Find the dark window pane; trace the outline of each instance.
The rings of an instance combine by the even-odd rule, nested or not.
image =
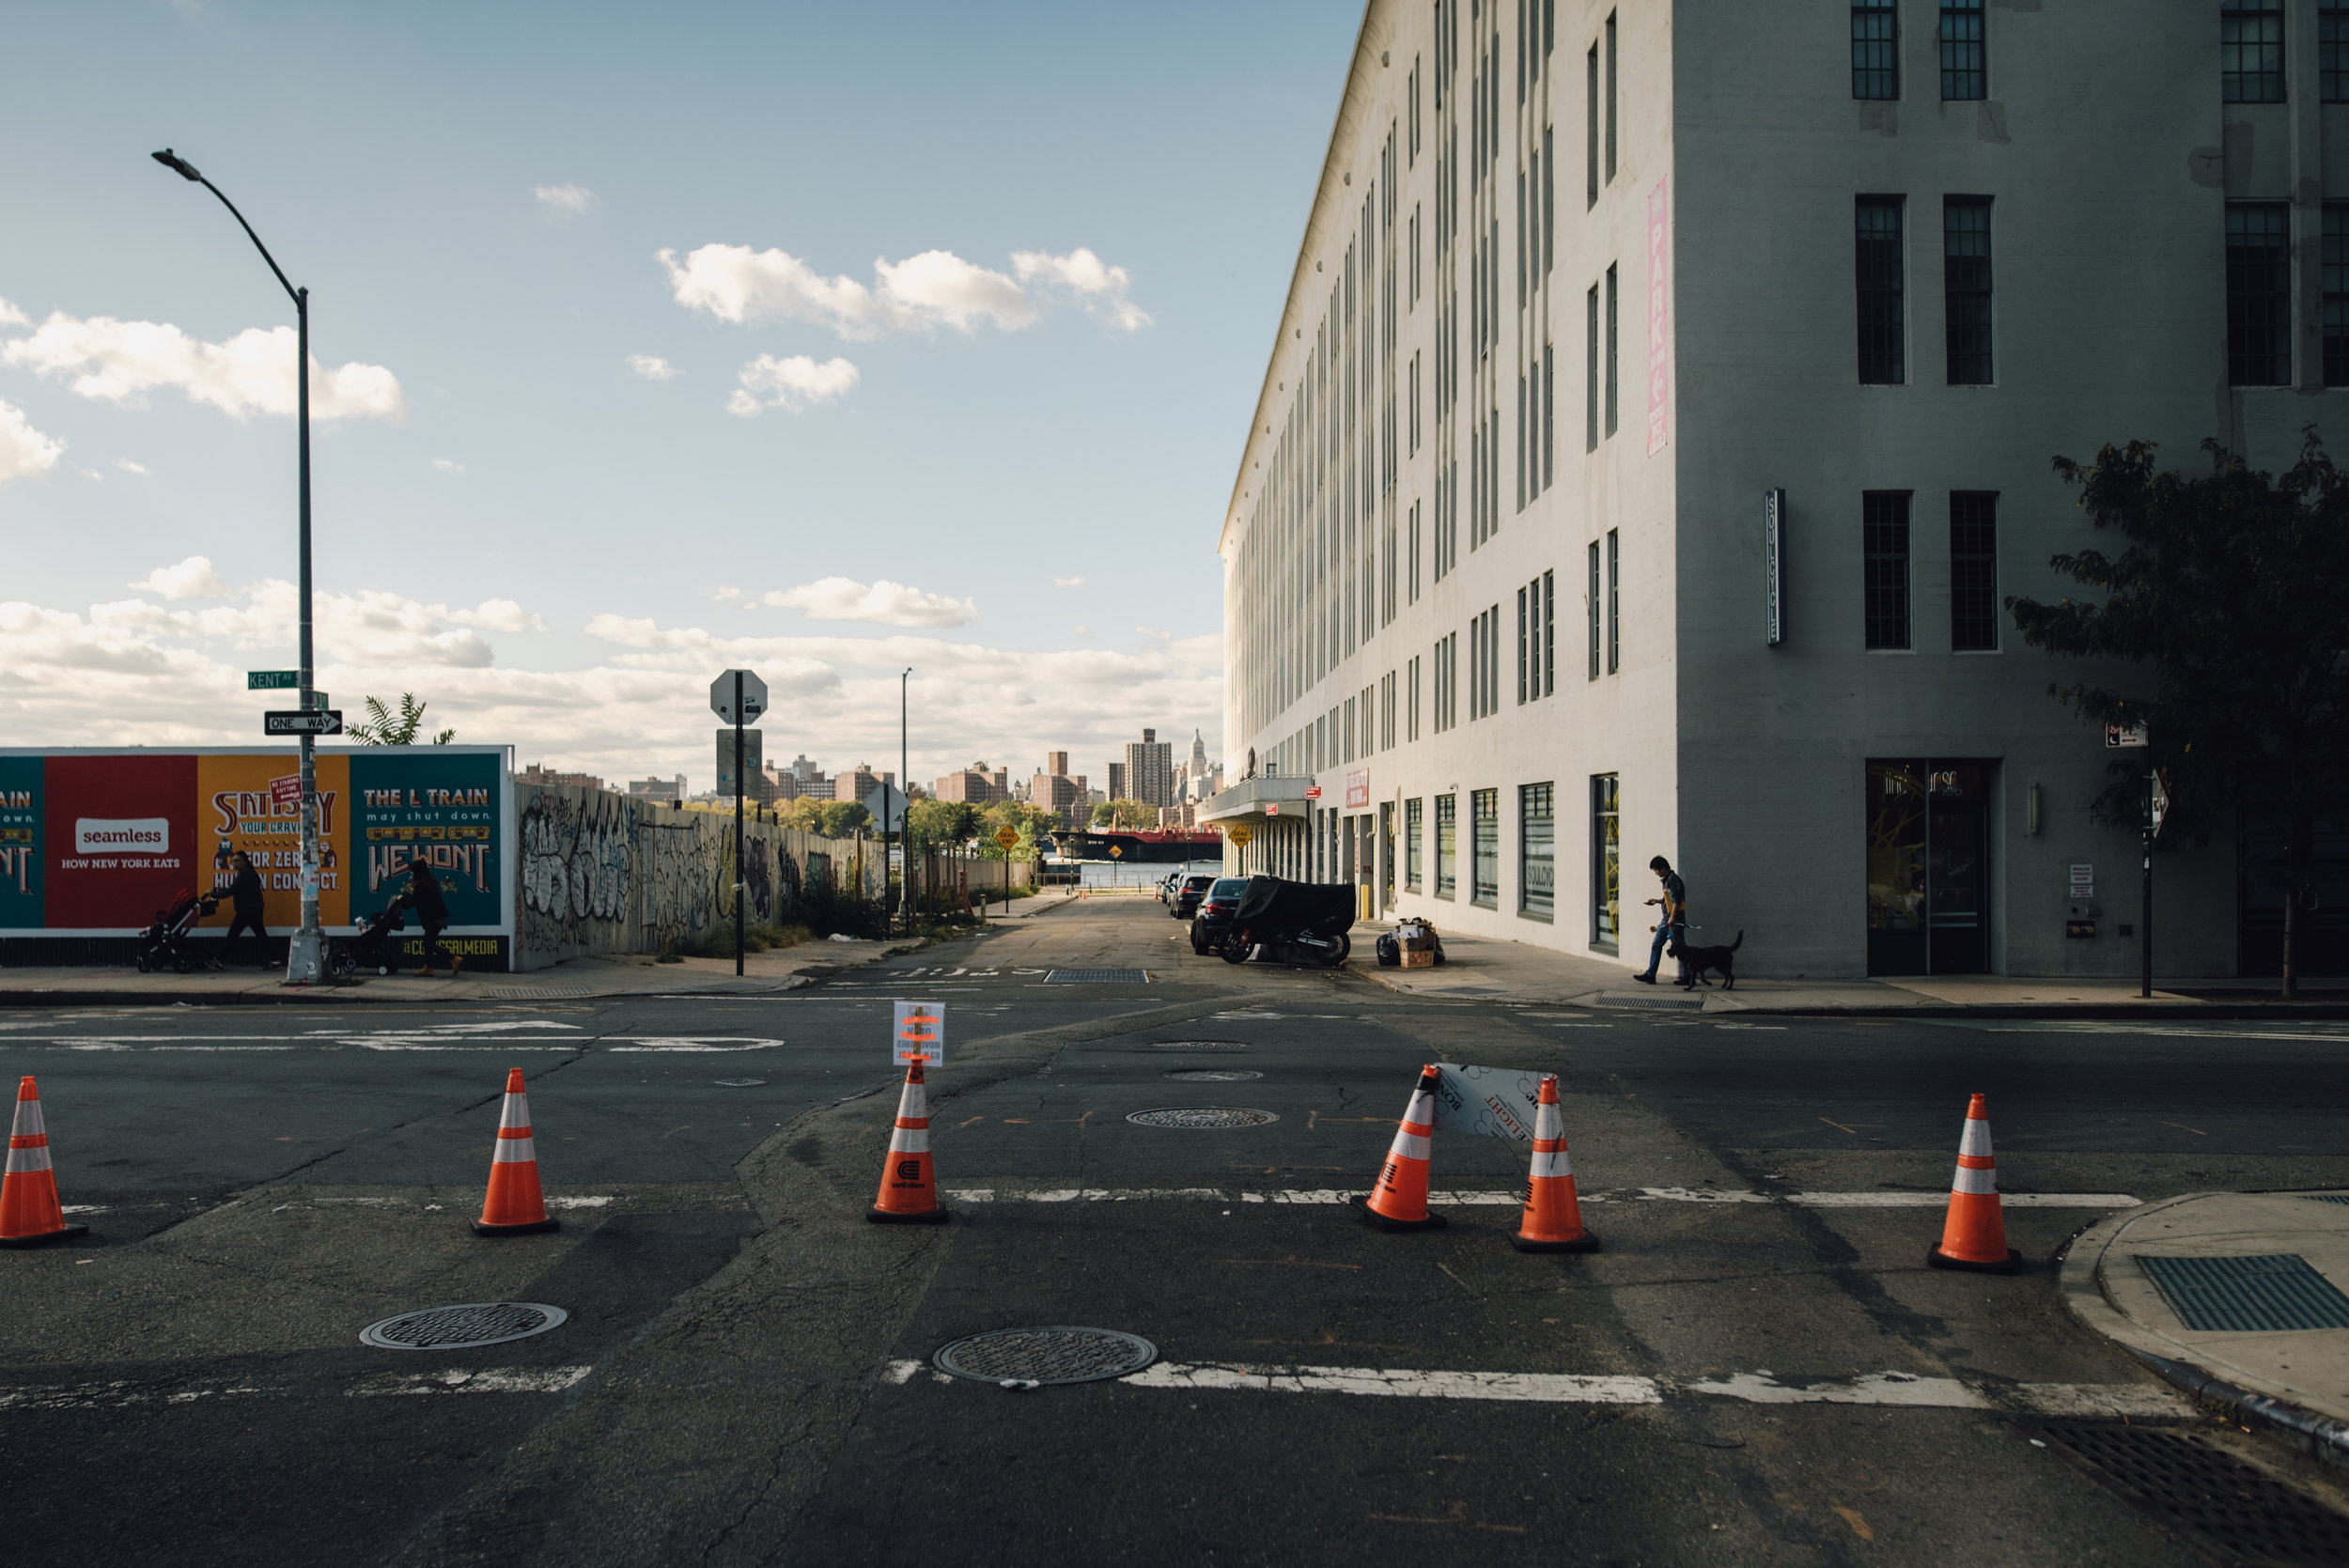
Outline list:
[[[1862,384],[1898,384],[1906,380],[1902,244],[1902,197],[1860,197],[1856,205],[1856,251],[1859,380]]]
[[[1942,98],[1946,101],[1970,101],[1986,99],[1986,60],[1983,0],[1943,0],[1940,10],[1939,47]]]
[[[2349,208],[2329,204],[2324,210],[2322,265],[2324,354],[2324,374],[2326,386],[2349,385]]]
[[[1894,0],[1854,0],[1851,10],[1853,95],[1856,100],[1896,100],[1899,96],[1897,59],[1897,14]]]
[[[1998,648],[1996,522],[1996,492],[1953,492],[1951,497],[1952,645],[1955,651],[1983,651]]]
[[[1591,828],[1590,874],[1592,945],[1609,952],[1617,952],[1621,935],[1620,877],[1620,801],[1618,775],[1610,774],[1591,777]]]
[[[1905,649],[1909,647],[1909,492],[1864,492],[1863,497],[1863,564],[1865,647],[1872,649]]]
[[[1520,910],[1532,917],[1547,919],[1553,915],[1555,900],[1555,822],[1554,785],[1548,784],[1520,786]]]
[[[2221,0],[2221,39],[2222,100],[2227,102],[2284,102],[2283,26],[2282,0]]]
[[[1492,908],[1498,905],[1499,848],[1498,789],[1471,791],[1472,903]]]
[[[2349,8],[2326,7],[2319,11],[2319,51],[2321,102],[2349,102]]]
[[[1992,381],[1990,203],[1987,199],[1952,197],[1945,200],[1945,261],[1947,378],[1950,384],[1986,384]]]
[[[2281,203],[2231,205],[2227,210],[2227,283],[2229,381],[2236,386],[2284,385],[2290,381],[2290,269],[2288,209]]]

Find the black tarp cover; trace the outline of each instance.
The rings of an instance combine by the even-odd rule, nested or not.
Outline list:
[[[1259,875],[1252,877],[1234,916],[1236,924],[1277,929],[1306,930],[1327,933],[1346,929],[1356,919],[1356,893],[1349,884],[1315,884]]]

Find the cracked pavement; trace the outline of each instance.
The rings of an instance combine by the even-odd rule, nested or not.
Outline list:
[[[325,1030],[304,1007],[66,1010],[5,1019],[0,1066],[40,1077],[63,1198],[93,1227],[86,1244],[5,1254],[13,1309],[0,1324],[0,1478],[18,1514],[11,1550],[27,1561],[478,1564],[1334,1561],[1423,1551],[1491,1562],[1945,1561],[2102,1563],[2177,1560],[2188,1543],[2030,1438],[2055,1418],[2215,1426],[2065,1312],[2048,1259],[2116,1203],[2222,1185],[2344,1186],[2328,1041],[1982,1030],[1927,1021],[1787,1020],[1766,1032],[1642,1014],[1397,999],[1353,976],[1195,959],[1154,902],[1100,900],[776,997],[422,1006]],[[1555,1070],[1596,1255],[1541,1258],[1509,1249],[1525,1146],[1439,1134],[1434,1159],[1447,1230],[1381,1235],[1338,1201],[1375,1173],[1422,1061]],[[893,994],[947,1002],[948,1062],[929,1074],[933,1147],[954,1220],[938,1228],[865,1224],[896,1095],[885,1047]],[[1018,1390],[930,1374],[930,1353],[964,1334],[1036,1325],[1096,1325],[1151,1340],[1162,1360],[1129,1379]],[[1966,1093],[1989,1092],[1999,1152],[2010,1236],[2032,1265],[2015,1280],[1926,1270]],[[488,1240],[471,1235],[507,1065],[525,1071],[555,1234]],[[359,1328],[405,1309],[506,1298],[563,1306],[569,1321],[537,1337],[455,1352],[390,1353],[360,1345]],[[1258,1109],[1276,1120],[1225,1130],[1136,1126],[1134,1110],[1203,1105]],[[1046,984],[1051,968],[1145,968],[1148,986]],[[2254,1446],[2242,1454],[2317,1497],[2326,1483]],[[1218,1082],[1168,1077],[1202,1068],[1259,1074]]]

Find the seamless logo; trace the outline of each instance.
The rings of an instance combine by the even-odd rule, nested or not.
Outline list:
[[[77,818],[75,825],[75,849],[78,854],[121,854],[152,855],[169,853],[169,819],[163,816],[139,819],[109,819]]]

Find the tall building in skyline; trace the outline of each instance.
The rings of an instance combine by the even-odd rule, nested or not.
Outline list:
[[[1158,741],[1154,729],[1144,728],[1140,742],[1128,742],[1123,749],[1127,798],[1156,807],[1174,805],[1172,743]]]

